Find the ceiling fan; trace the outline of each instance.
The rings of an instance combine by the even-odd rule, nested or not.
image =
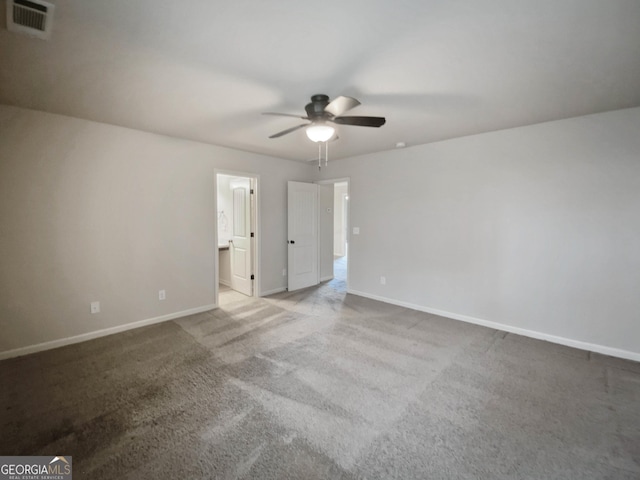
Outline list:
[[[264,115],[284,116],[298,118],[311,121],[309,123],[301,124],[287,129],[270,136],[269,138],[277,138],[306,127],[307,136],[314,142],[326,142],[334,136],[335,128],[329,124],[349,125],[369,127],[379,127],[385,124],[386,120],[384,117],[358,116],[343,116],[343,114],[361,104],[357,99],[345,96],[339,96],[330,102],[328,96],[324,94],[316,94],[311,97],[311,102],[305,106],[306,116],[300,116],[292,114],[269,112],[263,112]]]

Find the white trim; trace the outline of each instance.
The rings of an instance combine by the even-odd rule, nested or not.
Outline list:
[[[350,181],[350,177],[342,177],[340,178],[328,179],[316,181],[313,183],[322,184],[326,184],[345,183],[343,182],[349,183]]]
[[[21,356],[90,340],[118,333],[183,317],[208,311],[217,308],[217,304],[211,304],[182,311],[117,326],[78,335],[37,344],[6,351],[0,353],[0,360]]]
[[[327,276],[320,278],[320,282],[329,281],[327,280],[331,280],[335,277],[332,275],[328,276]]]
[[[576,340],[512,326],[465,315],[450,312],[392,299],[355,290],[348,289],[347,293],[379,301],[420,311],[469,323],[483,326],[549,342],[620,358],[640,362],[640,353],[630,351]]]
[[[287,290],[287,287],[280,287],[278,288],[263,292],[261,292],[261,297],[283,292]]]
[[[346,286],[347,292],[349,292],[350,274],[350,262],[348,253],[348,249],[351,248],[352,243],[350,239],[351,231],[351,213],[350,208],[351,202],[347,202],[347,220],[345,238],[347,245],[347,250],[344,255],[347,256],[346,269]],[[342,178],[337,178],[315,181],[314,183],[326,185],[326,184],[347,183],[347,194],[351,199],[351,181],[350,177],[340,177]]]
[[[230,288],[231,288],[231,286],[230,282],[229,282],[225,280],[219,279],[219,284],[221,284]]]

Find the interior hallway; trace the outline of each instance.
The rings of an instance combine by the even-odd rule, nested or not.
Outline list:
[[[353,296],[332,287],[337,278],[320,286],[265,298],[250,298],[229,290],[222,293],[220,309],[59,349],[0,362],[0,451],[4,455],[72,454],[76,479],[275,478],[382,478],[637,479],[640,475],[640,365]]]

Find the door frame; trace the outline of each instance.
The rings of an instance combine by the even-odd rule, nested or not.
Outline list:
[[[250,179],[250,183],[254,189],[253,198],[249,197],[252,206],[251,215],[252,230],[254,234],[252,245],[251,259],[254,278],[252,297],[260,297],[261,293],[260,244],[261,246],[260,217],[260,208],[261,204],[260,199],[260,174],[234,170],[218,169],[214,170],[214,203],[213,201],[215,215],[214,236],[215,255],[214,268],[214,303],[217,309],[219,305],[219,261],[218,238],[217,211],[218,213],[218,176],[221,175],[238,177]]]
[[[347,193],[349,200],[346,204],[347,211],[346,226],[345,238],[348,245],[347,258],[346,264],[347,268],[346,289],[347,293],[349,290],[350,262],[352,247],[352,243],[350,240],[350,228],[351,214],[350,209],[351,203],[351,186],[350,177],[341,177],[337,178],[315,181],[314,183],[327,185],[325,184],[347,183]],[[334,209],[334,217],[335,215],[335,207]]]

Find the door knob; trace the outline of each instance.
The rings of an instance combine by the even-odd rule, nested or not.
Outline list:
[[[295,241],[294,240],[290,240],[289,243],[291,244],[295,244]]]

